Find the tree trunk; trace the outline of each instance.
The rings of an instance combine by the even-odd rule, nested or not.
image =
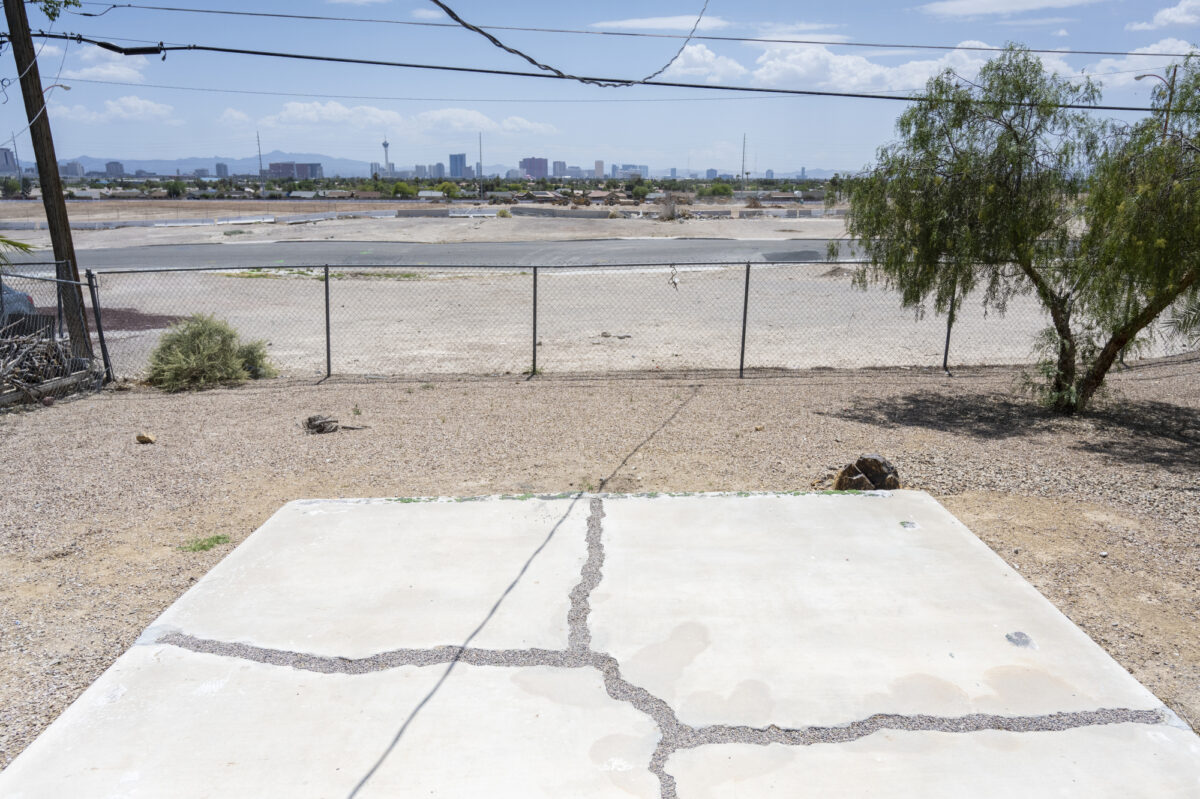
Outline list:
[[[1100,387],[1107,373],[1124,348],[1147,326],[1153,322],[1160,314],[1193,285],[1200,276],[1200,272],[1193,271],[1186,274],[1173,291],[1165,292],[1156,299],[1149,303],[1124,325],[1114,332],[1097,357],[1079,380],[1075,390],[1076,406],[1072,412],[1082,412],[1092,397]]]

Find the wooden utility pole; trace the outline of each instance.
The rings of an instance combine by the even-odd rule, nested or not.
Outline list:
[[[92,348],[84,311],[82,288],[58,168],[40,75],[23,0],[3,0],[10,39],[28,118],[30,122],[29,130],[37,165],[45,210],[59,279],[74,281],[74,285],[62,283],[58,286],[73,354],[78,357],[92,357]]]

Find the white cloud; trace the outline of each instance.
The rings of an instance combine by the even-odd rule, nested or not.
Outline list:
[[[685,32],[690,31],[696,23],[696,16],[680,15],[678,16],[642,18],[635,18],[592,23],[589,27],[598,28],[640,30],[680,30]],[[730,22],[719,17],[704,16],[697,27],[697,31],[705,31],[722,29],[731,26]]]
[[[703,81],[714,84],[723,83],[746,74],[748,70],[734,59],[724,56],[719,56],[703,44],[692,44],[685,47],[679,57],[663,74],[664,78],[685,79],[689,82]]]
[[[989,15],[1004,15],[1049,9],[1065,8],[1095,3],[1101,0],[938,0],[918,7],[923,11],[940,16],[969,17]]]
[[[411,14],[413,18],[424,20],[436,20],[445,18],[444,13],[438,10],[427,8],[417,8],[412,10]]]
[[[1155,13],[1151,21],[1130,23],[1125,26],[1127,30],[1136,31],[1154,30],[1173,25],[1194,25],[1200,22],[1200,0],[1181,0],[1177,5],[1162,9]]]
[[[320,126],[333,126],[375,131],[386,129],[396,137],[443,136],[447,134],[484,132],[505,135],[535,134],[542,135],[554,135],[559,131],[551,124],[534,122],[513,115],[499,122],[478,111],[462,108],[446,108],[423,112],[409,117],[390,110],[365,105],[347,106],[337,101],[321,102],[286,102],[279,112],[261,119],[260,124],[267,127],[283,127],[295,125]]]
[[[142,82],[144,78],[142,72],[148,64],[147,60],[141,56],[124,56],[95,47],[92,47],[82,51],[79,61],[87,65],[82,68],[62,71],[62,77],[69,79],[73,78],[97,80],[109,80],[127,82]]]
[[[131,95],[105,101],[103,110],[92,110],[82,105],[67,106],[53,103],[49,105],[49,112],[56,117],[91,124],[128,121],[157,122],[173,126],[183,124],[182,120],[176,118],[173,106],[156,102],[135,96]]]
[[[1058,16],[1060,17],[1031,17],[1008,20],[997,20],[994,24],[1013,27],[1039,27],[1056,25],[1060,25],[1077,22],[1078,18]]]
[[[1064,28],[1062,28],[1050,34],[1057,37],[1065,37],[1069,36],[1069,32]]]
[[[217,120],[223,125],[232,127],[243,126],[250,122],[250,117],[242,111],[235,109],[228,106]]]
[[[917,59],[894,65],[885,65],[872,61],[863,55],[836,53],[823,46],[796,47],[784,45],[771,45],[757,59],[753,79],[757,85],[816,89],[830,91],[920,91],[930,77],[950,68],[963,77],[972,77],[995,53],[967,50],[953,50],[936,59]],[[1042,55],[1042,61],[1048,70],[1066,74],[1074,70],[1059,56]],[[966,41],[959,44],[963,47],[989,47],[985,42]]]
[[[1194,46],[1183,40],[1168,37],[1145,47],[1135,49],[1131,52],[1141,55],[1132,55],[1121,58],[1106,58],[1088,67],[1086,71],[1093,74],[1104,73],[1120,73],[1118,74],[1099,74],[1098,79],[1107,87],[1134,85],[1136,74],[1152,72],[1165,66],[1171,59],[1160,54],[1165,53],[1185,53],[1198,50]],[[1153,61],[1150,56],[1159,56]]]

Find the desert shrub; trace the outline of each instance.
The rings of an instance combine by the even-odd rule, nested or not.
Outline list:
[[[619,219],[625,217],[622,213],[614,208],[615,209],[610,210],[608,216],[609,219]]]
[[[501,208],[503,209],[498,210],[496,216],[502,218],[511,218],[512,216],[511,212],[507,209]]]
[[[151,355],[148,382],[168,392],[200,389],[217,385],[275,376],[277,372],[268,362],[264,341],[240,343],[237,332],[226,323],[212,316],[194,315],[170,328],[161,338]]]

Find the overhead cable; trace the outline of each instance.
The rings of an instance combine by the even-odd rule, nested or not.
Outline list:
[[[329,63],[335,63],[504,76],[550,79],[565,79],[551,72],[523,72],[511,70],[387,61],[382,60],[247,49],[195,44],[171,46],[163,44],[129,48],[77,34],[38,32],[39,36],[91,44],[124,55],[162,55],[165,59],[167,52],[182,51],[208,52]],[[618,86],[628,84],[647,86],[761,94],[885,100],[907,102],[918,102],[925,98],[919,96],[902,96],[861,92],[848,92],[725,85],[656,80],[650,81],[626,81],[621,79],[588,76],[583,79],[595,85],[609,84]],[[1055,104],[1051,107],[1069,110],[1110,111],[1153,113],[1156,109],[1146,107],[1079,104]],[[1042,106],[1034,103],[1017,103],[1018,106]]]
[[[1006,48],[982,45],[952,45],[835,41],[815,39],[723,36],[717,35],[678,34],[635,31],[592,30],[518,26],[482,25],[477,27],[482,30],[509,31],[558,34],[709,41],[886,49],[907,49],[949,51],[1003,52]],[[69,13],[87,17],[99,17],[118,9],[125,9],[315,21],[397,25],[422,27],[459,28],[459,23],[394,19],[245,11],[123,3],[114,4],[83,0],[82,5],[105,6],[102,12],[81,12],[68,9]],[[1077,55],[1185,58],[1195,53],[1160,52],[1156,53],[1106,50],[1043,49],[1029,48],[1029,52],[1065,56]]]

